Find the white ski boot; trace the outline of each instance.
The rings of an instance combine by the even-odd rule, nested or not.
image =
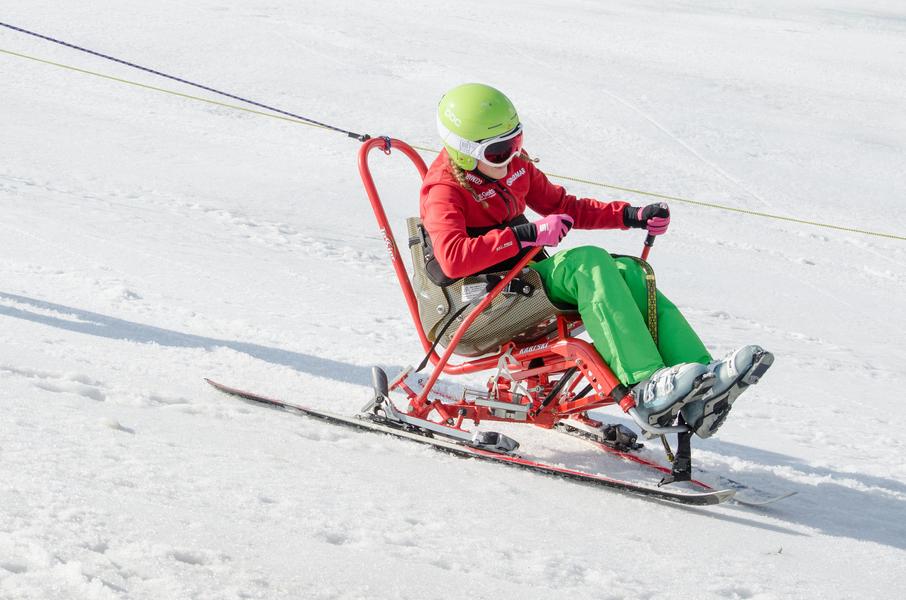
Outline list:
[[[686,404],[699,400],[713,387],[715,377],[706,365],[695,363],[683,363],[672,367],[666,367],[658,370],[647,380],[636,384],[632,390],[639,416],[651,425],[668,427]]]
[[[682,416],[686,423],[699,437],[706,438],[714,434],[726,419],[732,405],[741,393],[751,385],[756,383],[770,367],[774,360],[773,354],[756,345],[748,345],[740,348],[720,360],[712,362],[708,367],[715,380],[711,390],[702,398],[687,404],[682,408]]]

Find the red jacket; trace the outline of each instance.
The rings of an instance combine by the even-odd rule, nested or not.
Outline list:
[[[451,278],[460,278],[488,270],[495,265],[506,262],[520,254],[520,247],[515,235],[506,224],[523,213],[527,206],[541,215],[566,214],[574,218],[574,227],[581,229],[626,229],[621,214],[627,203],[622,201],[604,202],[569,195],[561,186],[555,185],[530,161],[520,157],[514,158],[508,166],[507,177],[495,181],[486,178],[476,171],[464,173],[478,196],[478,201],[455,180],[447,153],[444,149],[430,167],[424,179],[420,197],[420,216],[433,245],[435,257],[444,273]],[[474,229],[491,231],[475,234]],[[466,228],[474,230],[471,237]]]

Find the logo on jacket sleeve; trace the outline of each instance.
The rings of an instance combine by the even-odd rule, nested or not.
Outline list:
[[[524,166],[517,171],[513,173],[510,177],[506,179],[507,186],[512,186],[512,184],[527,172]]]

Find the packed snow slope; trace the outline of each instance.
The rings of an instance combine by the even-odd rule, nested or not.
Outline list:
[[[357,143],[341,135],[167,95],[0,53],[0,597],[5,598],[900,598],[906,583],[906,408],[906,243],[673,202],[673,224],[651,253],[662,290],[678,303],[716,355],[745,343],[761,343],[778,357],[769,375],[741,399],[717,437],[696,443],[697,465],[772,490],[799,493],[769,509],[686,509],[439,454],[396,440],[348,431],[226,398],[203,384],[204,377],[348,414],[365,403],[370,365],[404,366],[420,360],[420,348],[356,172]],[[906,232],[906,6],[896,1],[772,0],[756,3],[665,1],[330,2],[175,0],[60,2],[3,2],[0,19],[351,129],[437,148],[433,112],[442,91],[465,81],[484,81],[504,89],[518,105],[530,150],[544,170],[741,208],[902,235]],[[187,93],[187,87],[2,29],[0,48]],[[418,177],[403,155],[375,155],[374,168],[390,219],[399,226],[416,211]],[[608,465],[579,442],[538,431],[512,431],[530,454],[559,464],[603,469]],[[599,244],[614,252],[638,253],[641,233],[573,231],[562,245]],[[652,198],[569,182],[571,193],[644,204]],[[609,409],[601,417],[626,423],[622,415]]]

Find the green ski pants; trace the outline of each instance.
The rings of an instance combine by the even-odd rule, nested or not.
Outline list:
[[[540,274],[549,298],[554,302],[576,306],[595,347],[620,381],[626,386],[647,379],[659,368],[690,362],[707,363],[712,360],[705,346],[675,305],[658,291],[656,297],[659,341],[656,345],[646,324],[647,312],[647,293],[645,273],[636,260],[629,257],[614,258],[604,249],[592,246],[584,246],[561,251],[530,266]]]

